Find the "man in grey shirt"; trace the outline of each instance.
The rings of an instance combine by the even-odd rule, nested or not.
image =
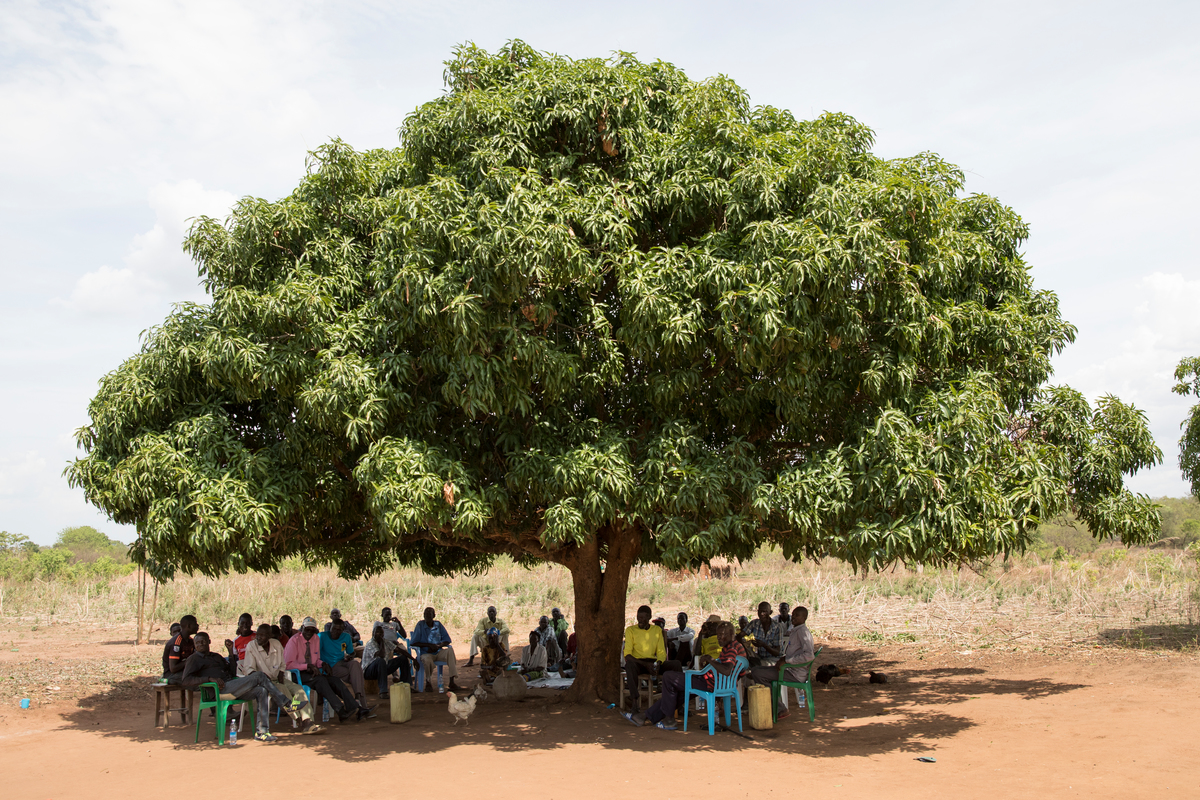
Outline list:
[[[798,605],[791,613],[791,628],[783,656],[783,662],[790,664],[805,664],[814,660],[814,644],[812,636],[806,625],[808,609]],[[751,677],[758,683],[769,686],[774,681],[779,679],[779,670],[778,665],[753,667],[750,671]],[[789,667],[784,675],[787,680],[801,682],[807,678],[807,669]],[[787,694],[786,689],[781,694],[781,708],[779,718],[787,717]]]

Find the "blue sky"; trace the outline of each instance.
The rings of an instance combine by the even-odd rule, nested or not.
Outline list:
[[[672,62],[697,79],[724,72],[742,85],[755,103],[787,108],[805,119],[826,110],[847,112],[876,130],[878,154],[893,158],[931,149],[966,170],[969,191],[993,194],[1016,209],[1033,227],[1026,254],[1038,286],[1058,292],[1065,316],[1079,327],[1078,341],[1058,358],[1056,379],[1095,397],[1109,391],[1145,410],[1167,461],[1129,481],[1132,489],[1157,496],[1186,494],[1177,466],[1177,440],[1188,402],[1170,393],[1172,368],[1183,355],[1200,355],[1200,197],[1200,5],[1192,3],[783,3],[625,2],[591,3],[180,2],[4,2],[0,30],[0,252],[0,527],[48,544],[67,525],[90,524],[128,541],[134,533],[107,521],[61,478],[98,379],[137,350],[140,332],[162,320],[174,301],[203,299],[194,270],[178,247],[190,216],[223,215],[234,200],[247,194],[273,199],[288,193],[303,173],[306,152],[335,136],[359,148],[394,146],[405,114],[442,91],[442,64],[457,43],[471,41],[492,50],[512,38],[573,57],[604,56],[618,49]]]

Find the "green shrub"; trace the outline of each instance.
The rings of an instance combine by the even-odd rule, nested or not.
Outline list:
[[[1115,547],[1102,552],[1099,558],[1099,563],[1101,567],[1110,567],[1123,561],[1128,557],[1128,549],[1121,547]]]

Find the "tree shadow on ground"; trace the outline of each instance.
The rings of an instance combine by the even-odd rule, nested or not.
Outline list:
[[[413,718],[405,724],[390,725],[387,704],[380,706],[378,718],[357,723],[329,723],[327,733],[311,736],[294,735],[286,717],[271,727],[280,737],[276,747],[301,747],[347,763],[375,761],[393,754],[432,754],[463,745],[482,745],[503,753],[561,749],[579,745],[664,754],[686,750],[742,752],[770,751],[817,756],[869,756],[895,752],[925,752],[935,743],[976,726],[968,714],[954,712],[956,705],[990,695],[1013,695],[1029,701],[1077,690],[1083,685],[1043,679],[1013,680],[991,678],[980,668],[941,668],[917,671],[895,669],[897,662],[875,660],[871,651],[828,649],[819,661],[889,670],[889,684],[868,684],[863,674],[837,680],[829,687],[814,692],[815,722],[797,708],[793,696],[791,716],[765,732],[748,728],[748,709],[742,707],[746,739],[725,731],[709,737],[706,716],[691,712],[688,732],[638,728],[601,703],[565,704],[559,691],[535,690],[522,702],[484,701],[465,724],[454,725],[445,695],[413,694]],[[193,743],[195,726],[162,728],[154,728],[152,677],[121,681],[110,691],[81,698],[78,709],[64,716],[68,726],[138,743],[167,740],[180,750],[216,747],[214,721],[207,713],[201,717],[200,743]],[[253,727],[248,719],[243,736]]]
[[[1179,624],[1149,624],[1124,628],[1113,628],[1099,631],[1098,640],[1106,644],[1128,649],[1143,650],[1169,650],[1180,651],[1188,649],[1200,649],[1200,624]]]

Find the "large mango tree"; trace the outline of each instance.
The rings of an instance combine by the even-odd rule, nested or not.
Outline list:
[[[614,697],[630,570],[639,561],[678,567],[774,545],[790,558],[839,558],[868,570],[896,563],[951,565],[1025,549],[1041,521],[1070,509],[1099,535],[1133,543],[1153,538],[1160,521],[1151,502],[1124,489],[1122,477],[1162,459],[1141,412],[1108,396],[1093,407],[1077,391],[1049,385],[1051,357],[1075,337],[1051,292],[1035,288],[1021,251],[1027,225],[999,200],[965,193],[962,172],[930,152],[889,160],[872,154],[872,131],[841,113],[802,122],[783,109],[753,105],[726,76],[695,82],[667,62],[559,58],[515,41],[494,54],[464,45],[446,65],[447,91],[405,119],[398,148],[358,152],[337,140],[318,150],[296,191],[278,201],[244,198],[224,222],[202,217],[186,239],[212,303],[178,306],[132,357],[103,379],[78,440],[86,454],[69,467],[70,480],[115,521],[137,525],[136,560],[207,575],[273,568],[291,556],[361,577],[400,563],[438,574],[483,570],[500,553],[524,563],[555,562],[571,570],[580,650],[575,698]]]

